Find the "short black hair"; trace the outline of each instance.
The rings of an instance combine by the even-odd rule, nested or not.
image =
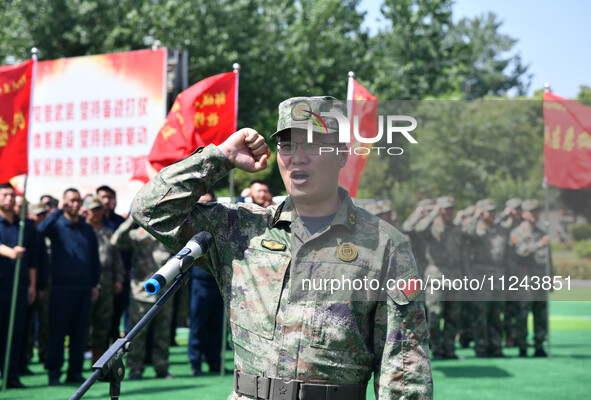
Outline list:
[[[102,185],[96,189],[96,193],[98,196],[99,191],[104,191],[108,192],[114,196],[116,196],[116,192],[110,187],[106,185]]]
[[[11,183],[7,182],[3,183],[0,183],[0,189],[10,189],[15,190],[13,185]]]
[[[261,184],[266,186],[269,187],[268,183],[266,181],[262,180],[254,180],[250,183],[249,187],[251,187],[255,184]]]
[[[40,202],[46,205],[51,208],[57,208],[59,204],[59,203],[58,199],[57,199],[52,196],[48,194],[43,194],[45,195],[40,196]],[[43,203],[42,200],[42,199],[46,197],[49,199]]]
[[[68,188],[63,192],[63,194],[64,198],[65,196],[68,192],[72,192],[80,194],[79,190],[75,188],[72,187]]]

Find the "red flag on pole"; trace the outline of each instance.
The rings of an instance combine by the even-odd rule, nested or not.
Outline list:
[[[561,188],[572,189],[591,188],[591,108],[575,101],[558,96],[550,92],[545,92],[543,106],[545,128],[544,132],[544,170],[548,183]]]
[[[15,66],[0,66],[0,182],[6,182],[14,177],[28,172],[28,129],[30,109],[33,66],[33,60],[29,60]]]
[[[377,125],[378,99],[374,96],[351,76],[349,80],[347,100],[349,104],[349,112],[351,124],[351,151],[347,163],[339,175],[339,185],[347,189],[352,197],[356,197],[361,176],[365,167],[372,147],[372,143],[361,143],[354,135],[353,130],[355,126],[355,116],[358,120],[359,131],[359,136],[366,138],[372,138],[376,136],[377,132]]]
[[[200,81],[179,94],[155,140],[149,155],[148,160],[157,171],[177,161],[190,155],[196,148],[210,144],[220,144],[234,132],[236,124],[236,93],[237,73],[230,72],[213,76]]]

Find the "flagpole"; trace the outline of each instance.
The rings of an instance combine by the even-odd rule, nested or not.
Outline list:
[[[2,391],[6,390],[9,371],[9,366],[15,315],[22,258],[17,258],[15,267],[9,321],[2,381]],[[31,123],[33,108],[33,97],[38,53],[38,49],[34,47],[31,50],[33,62],[33,68],[31,82],[31,89],[29,109],[29,114],[27,132],[27,138],[30,138],[31,130]],[[22,247],[24,238],[25,219],[27,210],[26,195],[28,178],[28,174],[25,174],[23,197],[23,201],[19,224],[19,232],[17,246]],[[31,142],[27,139],[27,148]],[[27,154],[28,156],[28,147]]]
[[[224,304],[222,334],[222,339],[220,354],[220,376],[225,376],[225,357],[227,337],[227,317],[226,319],[227,311]],[[238,119],[238,102],[239,80],[239,72],[241,68],[240,64],[234,62],[233,67],[233,71],[236,77],[235,94],[235,122],[234,131],[238,130],[237,129]],[[234,171],[233,169],[230,170],[229,185],[229,195],[231,203],[234,203]]]
[[[355,74],[353,71],[349,71],[348,74],[347,98],[347,109],[349,117],[351,119],[352,105],[354,86],[354,80]],[[350,121],[351,124],[354,121]]]
[[[549,189],[546,175],[544,176],[542,184],[545,192],[545,220],[544,224],[546,229],[546,235],[550,236],[549,211]],[[546,327],[548,346],[548,355],[550,359],[552,355],[550,328],[549,324],[550,316],[549,310],[550,306],[550,301],[547,301],[546,316]],[[551,249],[550,244],[548,244],[547,251],[545,271],[545,276],[550,276],[551,270]],[[545,83],[545,87],[544,92],[550,92],[550,87],[549,83]]]

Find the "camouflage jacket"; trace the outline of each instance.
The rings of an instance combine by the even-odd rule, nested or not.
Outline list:
[[[100,226],[98,229],[94,228],[98,243],[99,258],[101,266],[100,291],[112,291],[113,285],[116,282],[123,283],[124,277],[124,268],[122,259],[119,250],[109,242],[112,236],[112,230],[104,226]]]
[[[149,233],[144,229],[138,226],[132,218],[129,218],[120,225],[111,238],[111,243],[123,251],[132,251],[133,270],[132,277],[130,284],[132,297],[136,300],[151,303],[155,303],[159,296],[151,295],[144,291],[144,285],[161,266],[171,257],[172,253]],[[165,293],[162,290],[160,294]]]
[[[535,275],[539,276],[546,275],[546,264],[549,256],[550,265],[552,265],[551,257],[548,246],[538,247],[537,243],[545,236],[544,232],[534,224],[524,220],[521,224],[512,230],[510,234],[509,249],[509,266],[511,270],[524,275]]]
[[[494,274],[499,275],[503,274],[506,262],[506,251],[509,231],[496,224],[488,225],[478,218],[471,218],[463,231],[467,238],[467,246],[471,247],[471,252],[473,257],[470,264],[470,271],[465,272],[480,274]]]
[[[417,207],[411,214],[404,222],[402,226],[402,231],[407,234],[412,244],[413,253],[415,257],[419,270],[423,271],[426,269],[428,262],[426,256],[426,243],[423,237],[415,231],[416,224],[421,220],[422,216],[420,211]]]
[[[463,274],[463,248],[462,244],[463,238],[462,233],[460,228],[452,223],[446,224],[441,217],[437,208],[435,208],[424,218],[417,223],[415,230],[423,235],[427,243],[427,258],[429,263],[437,267],[447,277],[452,278],[460,278]]]
[[[229,312],[230,325],[233,337],[236,368],[248,374],[301,380],[309,383],[342,384],[364,384],[375,374],[375,389],[379,398],[431,398],[433,389],[424,309],[421,302],[411,301],[418,292],[407,295],[399,290],[384,291],[384,302],[371,297],[368,292],[360,292],[357,301],[352,301],[350,292],[333,297],[325,290],[305,290],[299,285],[304,279],[319,276],[346,276],[391,277],[406,280],[416,277],[416,267],[407,240],[392,227],[353,205],[345,191],[341,192],[343,203],[330,225],[308,237],[300,218],[295,215],[289,197],[282,205],[264,208],[251,204],[198,204],[196,200],[229,171],[231,164],[215,146],[208,146],[188,158],[162,170],[137,194],[132,207],[133,218],[174,251],[180,250],[195,233],[206,230],[214,235],[214,245],[198,264],[215,276]]]

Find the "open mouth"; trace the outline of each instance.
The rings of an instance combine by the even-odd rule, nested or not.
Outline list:
[[[291,182],[294,184],[302,184],[306,182],[309,178],[309,174],[305,172],[297,171],[298,172],[293,172],[290,174]]]

